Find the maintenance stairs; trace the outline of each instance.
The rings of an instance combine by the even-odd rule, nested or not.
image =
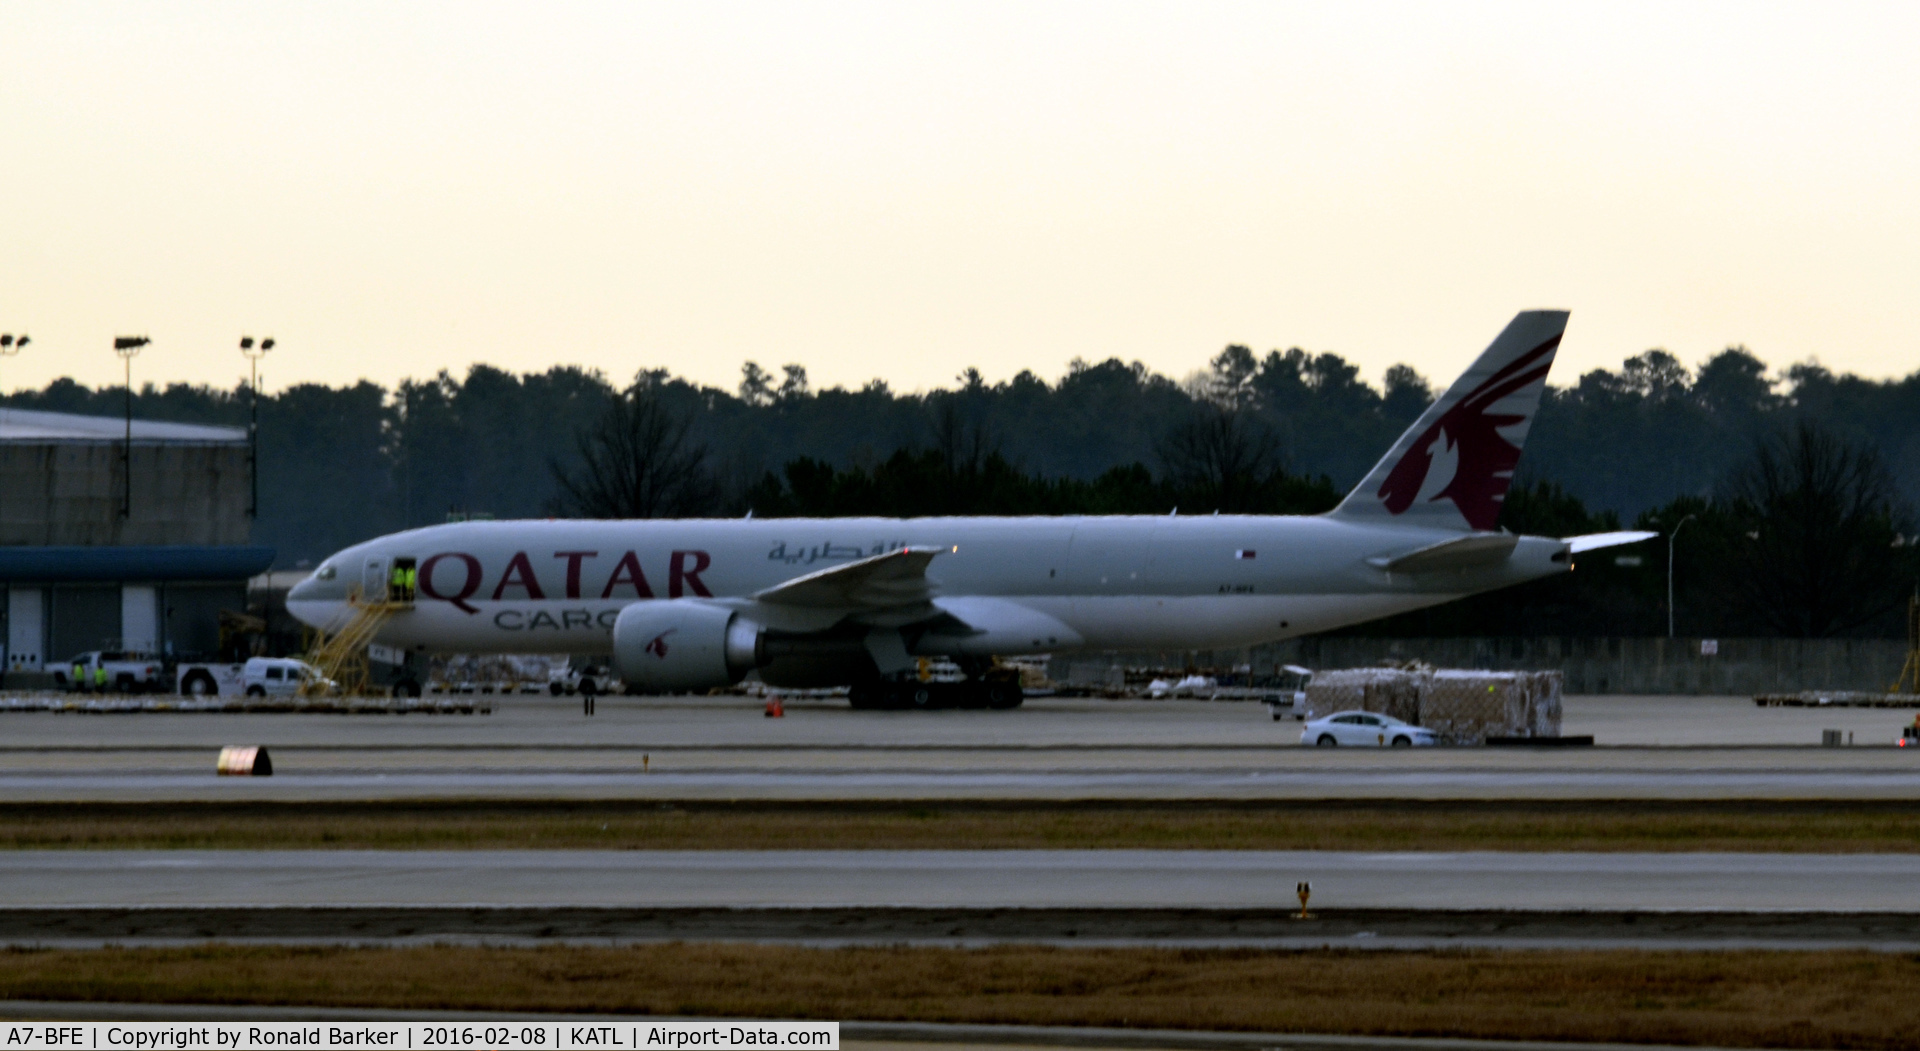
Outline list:
[[[1888,692],[1896,694],[1920,694],[1920,588],[1909,600],[1907,624],[1908,654],[1900,675]]]
[[[302,682],[298,692],[302,697],[326,694],[333,683],[344,696],[366,695],[370,681],[367,649],[383,625],[395,614],[413,608],[413,601],[400,601],[384,596],[378,601],[366,601],[357,593],[349,596],[348,602],[353,612],[345,624],[334,633],[318,632],[304,660],[319,672],[316,677]]]

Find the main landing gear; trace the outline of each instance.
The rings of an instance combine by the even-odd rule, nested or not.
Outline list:
[[[860,710],[962,708],[1007,710],[1019,707],[1025,699],[1016,672],[996,670],[981,678],[956,682],[920,681],[913,679],[902,681],[878,680],[855,684],[849,691],[849,700],[852,707]]]

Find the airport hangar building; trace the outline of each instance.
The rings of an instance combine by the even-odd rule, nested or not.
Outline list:
[[[219,613],[247,611],[248,579],[269,569],[275,550],[251,544],[249,442],[243,429],[138,420],[115,418],[0,408],[0,610],[5,616],[5,669],[20,686],[73,654],[99,648],[170,654],[213,654],[219,647]]]

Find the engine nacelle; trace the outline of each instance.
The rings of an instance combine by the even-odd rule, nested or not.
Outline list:
[[[651,693],[700,691],[730,685],[764,662],[763,632],[760,626],[725,607],[693,599],[644,600],[621,609],[612,631],[613,668],[626,685]]]

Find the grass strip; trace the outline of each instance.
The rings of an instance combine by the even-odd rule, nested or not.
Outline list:
[[[962,801],[920,804],[852,802],[750,802],[664,803],[629,801],[11,803],[0,811],[0,849],[1068,849],[1077,848],[1571,851],[1905,853],[1920,851],[1920,810],[1903,801],[1294,801],[1235,803]]]
[[[1867,952],[1285,952],[1007,947],[973,950],[902,948],[815,949],[749,945],[675,944],[620,949],[427,947],[372,949],[208,946],[182,949],[16,950],[0,953],[0,999],[536,1011],[1171,1028],[1796,1048],[1907,1048],[1920,1030],[1920,1004],[1910,993],[1920,979],[1920,959]]]

